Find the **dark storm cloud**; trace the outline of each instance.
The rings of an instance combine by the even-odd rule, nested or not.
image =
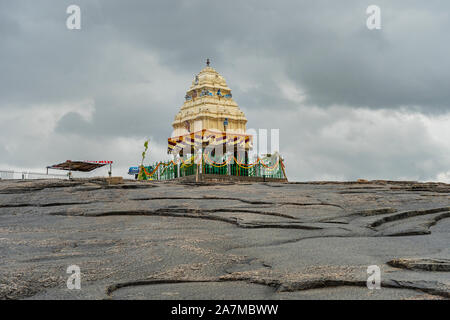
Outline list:
[[[205,58],[212,58],[213,66],[225,76],[237,102],[247,114],[250,128],[281,128],[282,147],[291,158],[303,156],[309,174],[296,173],[296,177],[315,178],[318,171],[352,178],[358,172],[371,174],[386,173],[392,177],[407,175],[424,178],[445,171],[446,151],[436,152],[437,147],[428,135],[419,135],[414,139],[420,141],[402,154],[395,153],[395,147],[385,156],[394,160],[388,164],[375,156],[385,141],[383,137],[374,142],[374,148],[356,157],[350,155],[363,147],[359,144],[346,143],[352,138],[335,141],[324,133],[325,128],[344,121],[354,110],[369,109],[405,110],[404,117],[413,111],[432,116],[450,112],[450,66],[448,33],[450,29],[449,3],[437,1],[281,1],[176,1],[66,0],[14,1],[2,0],[0,4],[0,124],[0,141],[8,141],[0,149],[0,162],[28,165],[34,161],[27,155],[31,151],[41,154],[33,159],[45,160],[65,158],[67,151],[76,156],[75,150],[66,146],[73,137],[102,141],[112,158],[114,147],[105,145],[114,138],[126,145],[120,138],[138,139],[152,135],[162,151],[171,132],[171,123],[195,74],[203,67]],[[34,133],[23,118],[40,116],[39,108],[46,108],[48,117],[56,113],[55,124],[44,122],[47,129]],[[380,5],[382,15],[382,30],[370,31],[366,28],[366,7],[371,4]],[[77,31],[66,30],[66,7],[75,3],[81,7],[82,29]],[[328,112],[336,105],[344,106],[331,116],[313,119],[307,106]],[[97,155],[99,144],[87,144],[74,149],[91,156]],[[431,162],[427,169],[404,163],[412,156]],[[414,129],[408,126],[406,135],[396,141],[399,146],[406,144]],[[83,101],[92,101],[93,110],[84,109]],[[305,141],[302,147],[290,149],[300,140]],[[388,131],[395,136],[394,125]],[[375,130],[371,134],[378,135],[383,133]],[[354,121],[364,121],[362,115]],[[12,109],[18,115],[10,116]],[[21,124],[23,129],[14,131]],[[401,120],[397,125],[408,122]]]
[[[394,179],[429,181],[435,179],[436,174],[449,171],[450,155],[449,144],[443,145],[434,139],[419,114],[411,115],[389,111],[384,112],[344,107],[332,107],[325,110],[318,108],[304,108],[285,112],[282,117],[273,116],[273,111],[266,110],[262,111],[251,110],[247,115],[254,122],[258,123],[264,128],[279,128],[281,154],[285,157],[285,161],[289,176],[302,180],[355,180],[359,178],[372,179]]]
[[[111,43],[132,45],[136,50],[146,50],[156,55],[161,63],[175,71],[190,76],[197,72],[204,58],[213,57],[214,65],[226,74],[227,65],[240,56],[263,56],[282,60],[284,70],[295,83],[305,91],[308,103],[324,106],[339,104],[377,108],[417,107],[424,112],[445,111],[450,109],[450,72],[448,32],[450,31],[449,4],[441,2],[405,1],[378,1],[382,14],[382,31],[369,31],[365,26],[367,2],[361,1],[348,1],[344,4],[333,1],[231,1],[226,3],[210,1],[75,1],[82,9],[82,31],[73,33],[65,29],[65,8],[74,1],[40,1],[34,5],[21,1],[3,1],[0,29],[6,37],[1,40],[1,68],[8,77],[1,77],[1,99],[6,102],[30,100],[71,99],[81,95],[95,95],[100,87],[107,87],[109,83],[124,74],[120,62],[106,67],[104,59],[113,56],[115,52],[105,52],[105,47]],[[261,84],[260,93],[267,92],[270,87]],[[128,58],[117,53],[116,58],[124,61]],[[267,65],[267,78],[273,70]],[[272,95],[273,100],[280,98],[275,91]]]

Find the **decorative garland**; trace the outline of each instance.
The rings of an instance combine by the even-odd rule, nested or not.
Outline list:
[[[192,156],[188,161],[192,162],[188,165],[186,165],[187,160],[186,163],[181,157],[180,160],[182,163],[181,167],[185,167],[186,168],[191,167],[194,163],[194,156]],[[172,161],[173,163],[173,160]]]

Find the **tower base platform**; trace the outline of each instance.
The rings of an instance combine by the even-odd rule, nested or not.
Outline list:
[[[198,180],[196,175],[187,176],[171,179],[176,181],[197,182],[272,182],[285,183],[289,181],[285,178],[260,177],[244,176],[223,175],[219,174],[198,174]]]

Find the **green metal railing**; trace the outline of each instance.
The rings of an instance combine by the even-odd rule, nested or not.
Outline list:
[[[203,160],[201,166],[194,163],[187,164],[189,163],[176,164],[172,161],[156,163],[152,166],[146,167],[143,176],[143,180],[169,180],[181,177],[195,175],[197,174],[197,169],[199,174],[213,174],[220,175],[241,176],[250,177],[273,178],[284,179],[285,175],[282,166],[281,159],[278,159],[278,165],[271,169],[267,168],[260,162],[248,168],[242,168],[250,165],[240,165],[236,163],[231,163],[222,166],[214,165]],[[266,164],[266,166],[272,167],[276,164]]]

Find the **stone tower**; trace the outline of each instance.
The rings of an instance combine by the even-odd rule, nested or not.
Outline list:
[[[206,67],[201,70],[194,78],[190,87],[185,96],[185,101],[175,118],[172,124],[173,130],[172,136],[169,140],[169,152],[178,153],[179,149],[186,146],[186,141],[192,145],[195,138],[196,145],[200,139],[203,148],[207,144],[228,144],[232,141],[234,148],[248,151],[251,147],[251,136],[246,134],[246,126],[247,120],[244,114],[232,97],[232,93],[225,80],[215,69],[211,67],[208,58]]]
[[[207,65],[194,79],[185,97],[185,101],[172,124],[174,131],[173,136],[179,136],[184,135],[190,132],[196,132],[203,129],[221,132],[225,131],[231,133],[245,134],[247,120],[244,114],[233,99],[230,88],[228,87],[224,78],[213,68]]]

